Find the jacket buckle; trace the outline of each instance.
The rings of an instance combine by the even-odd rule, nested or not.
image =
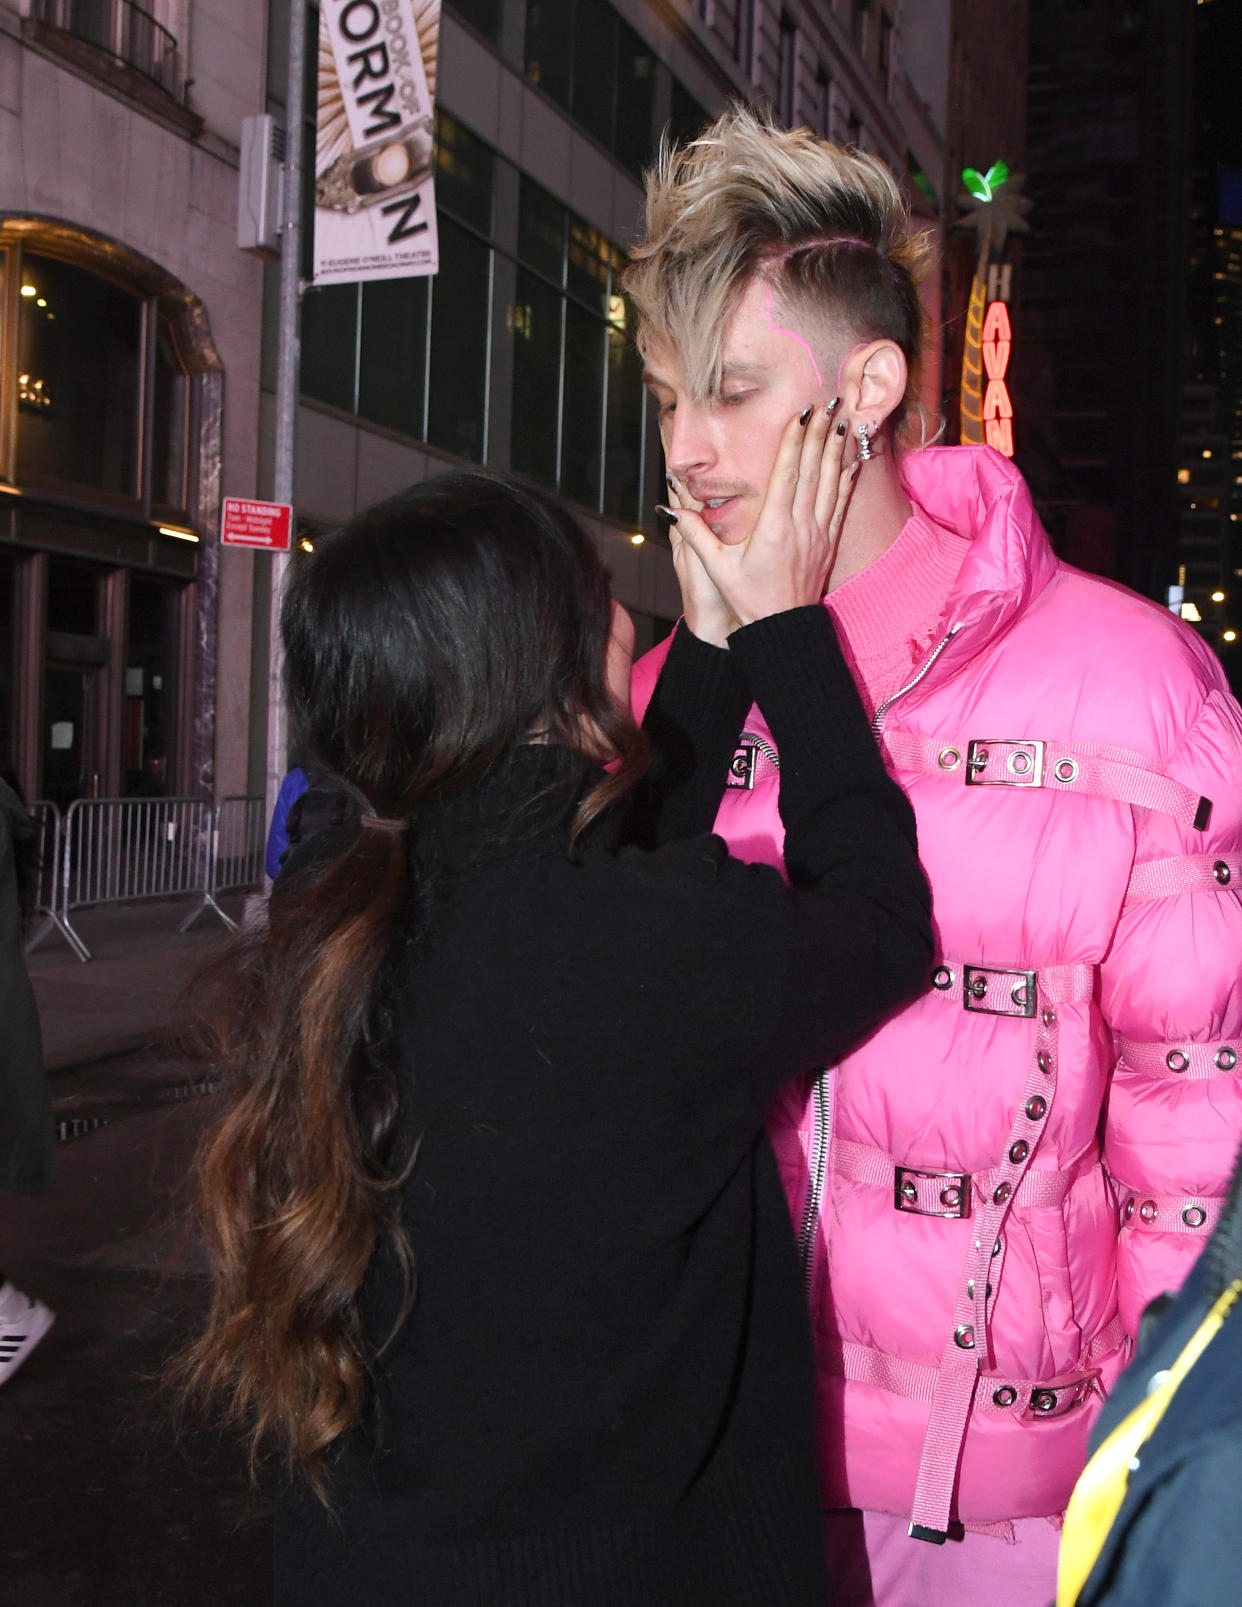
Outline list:
[[[894,1208],[900,1212],[940,1218],[964,1218],[971,1214],[971,1174],[923,1170],[897,1165],[894,1169]],[[920,1190],[919,1181],[934,1186],[925,1192]],[[936,1197],[932,1203],[924,1203],[928,1192]],[[934,1187],[936,1183],[942,1184],[937,1192]]]
[[[735,790],[753,790],[755,779],[756,748],[752,744],[742,743],[735,751],[730,761],[725,788]]]
[[[967,786],[1008,786],[1024,788],[1042,787],[1046,743],[1042,740],[1010,739],[973,739],[967,743],[965,778]]]
[[[1033,970],[1010,970],[968,965],[963,967],[963,1007],[966,1011],[1012,1017],[1033,1018],[1036,1012],[1036,989],[1037,973]]]

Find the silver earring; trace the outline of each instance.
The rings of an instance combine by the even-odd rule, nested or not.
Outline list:
[[[868,461],[873,457],[870,439],[870,426],[865,423],[860,423],[857,428],[857,433],[859,441],[859,460]]]

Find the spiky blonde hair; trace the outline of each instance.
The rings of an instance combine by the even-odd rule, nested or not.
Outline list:
[[[678,148],[665,143],[647,176],[645,234],[633,248],[624,284],[637,314],[637,343],[644,356],[654,340],[669,345],[678,359],[687,388],[702,401],[719,389],[723,342],[727,324],[752,276],[762,271],[786,308],[854,340],[889,338],[901,347],[910,370],[909,398],[922,347],[924,317],[915,281],[927,254],[924,239],[911,232],[908,204],[889,169],[875,157],[823,141],[805,129],[785,131],[760,112],[736,104],[693,141]]]

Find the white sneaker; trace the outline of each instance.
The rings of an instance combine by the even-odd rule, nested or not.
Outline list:
[[[8,1380],[50,1329],[55,1319],[54,1313],[40,1302],[28,1296],[6,1281],[0,1287],[0,1386]]]

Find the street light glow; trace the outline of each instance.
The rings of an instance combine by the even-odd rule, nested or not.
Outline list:
[[[1211,592],[1211,600],[1217,603],[1224,602],[1226,594],[1223,590],[1218,589]]]

